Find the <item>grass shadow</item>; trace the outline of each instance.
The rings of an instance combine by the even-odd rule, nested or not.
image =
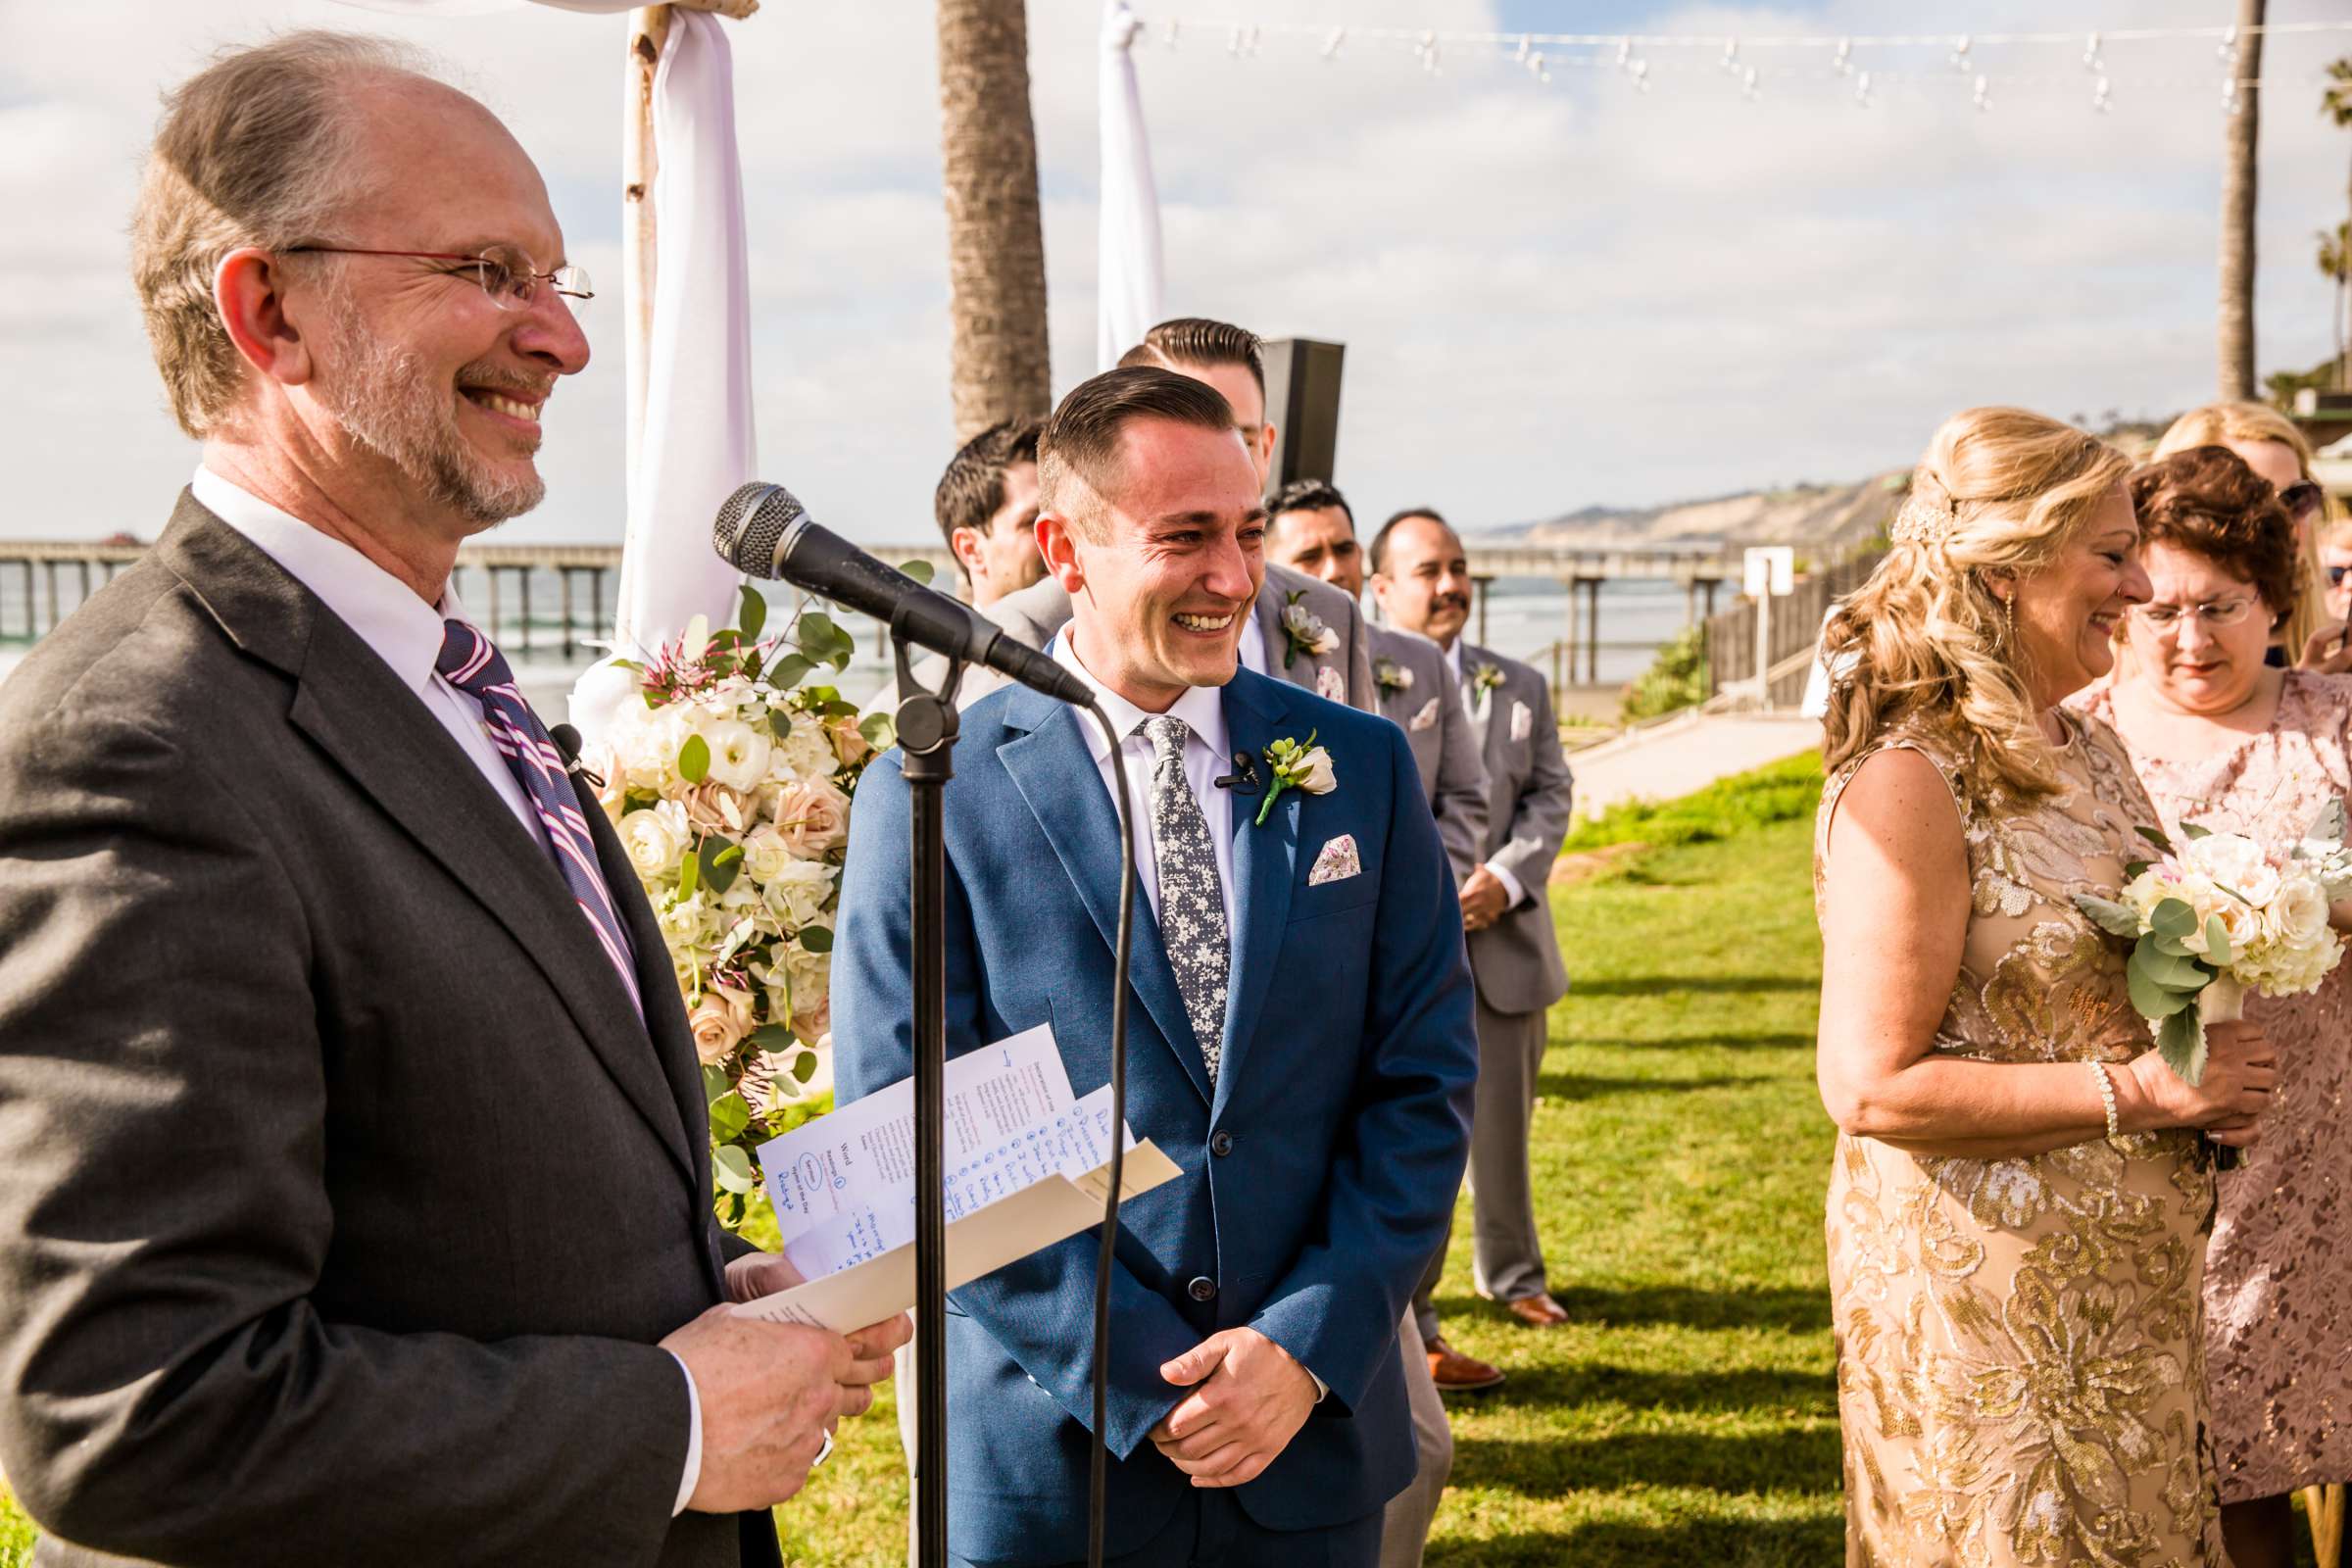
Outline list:
[[[1572,978],[1571,995],[1589,997],[1648,997],[1690,994],[1795,992],[1813,993],[1819,991],[1819,981],[1813,978],[1786,975],[1680,977],[1669,976]]]
[[[1789,1426],[1762,1433],[1621,1432],[1595,1439],[1511,1441],[1457,1434],[1450,1486],[1511,1492],[1534,1497],[1559,1497],[1574,1492],[1604,1492],[1661,1488],[1691,1489],[1740,1495],[1792,1492],[1836,1492],[1840,1484],[1840,1439],[1835,1421],[1815,1427]]]
[[[1843,1519],[1834,1516],[1815,1519],[1683,1519],[1653,1524],[1614,1520],[1589,1522],[1565,1530],[1526,1532],[1480,1541],[1433,1540],[1425,1560],[1431,1568],[1819,1568],[1843,1561]]]
[[[1607,1326],[1671,1325],[1704,1330],[1766,1329],[1804,1334],[1828,1334],[1833,1322],[1828,1290],[1787,1287],[1708,1288],[1669,1284],[1615,1287],[1561,1285],[1555,1280],[1551,1293],[1577,1323]]]
[[[1688,1079],[1598,1077],[1560,1073],[1539,1074],[1538,1093],[1542,1098],[1577,1102],[1611,1095],[1647,1092],[1668,1093],[1709,1090],[1781,1083],[1783,1079],[1770,1075],[1721,1075]]]
[[[1544,1408],[1604,1403],[1640,1410],[1713,1413],[1768,1412],[1837,1419],[1835,1373],[1781,1367],[1742,1367],[1709,1371],[1659,1371],[1600,1363],[1512,1369],[1507,1382],[1480,1402],[1479,1409]]]
[[[1642,1051],[1692,1049],[1716,1049],[1732,1051],[1795,1050],[1811,1051],[1817,1043],[1815,1035],[1790,1031],[1777,1032],[1588,1037],[1572,1034],[1554,1038],[1549,1044],[1576,1049]]]

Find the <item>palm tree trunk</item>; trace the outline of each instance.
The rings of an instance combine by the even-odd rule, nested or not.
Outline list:
[[[959,444],[998,420],[1045,414],[1050,407],[1047,303],[1034,125],[1031,114],[1023,0],[937,0],[937,26],[943,122],[943,157],[952,301],[952,399],[956,440]]]
[[[2219,396],[2226,401],[2251,400],[2255,395],[2254,293],[2256,249],[2257,146],[2260,106],[2259,88],[2246,84],[2238,88],[2233,112],[2226,119],[2218,323]],[[2266,0],[2237,0],[2238,54],[2234,74],[2239,82],[2251,82],[2260,76]]]

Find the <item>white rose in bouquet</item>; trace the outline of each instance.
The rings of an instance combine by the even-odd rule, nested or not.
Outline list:
[[[690,841],[683,811],[675,802],[663,801],[651,808],[630,811],[620,819],[616,832],[633,867],[644,881],[653,881],[666,874],[674,874]]]
[[[2257,906],[2266,905],[2279,888],[2279,873],[2260,847],[2251,840],[2235,834],[2215,833],[2189,840],[2181,856],[2189,867],[2219,886],[2238,895],[2244,902]]]
[[[830,778],[840,765],[830,738],[814,719],[796,715],[790,734],[773,748],[768,763],[767,777],[774,782],[788,784],[804,780]]]
[[[710,751],[708,779],[736,792],[749,792],[764,779],[770,762],[771,743],[766,734],[738,719],[729,718],[704,722],[699,729]]]
[[[817,859],[846,842],[850,800],[826,778],[816,777],[786,786],[774,808],[775,829],[791,853],[803,858]]]
[[[2280,944],[2299,947],[2317,945],[2329,931],[2329,903],[2326,892],[2319,880],[2309,875],[2291,874],[2281,878],[2281,885],[2264,909],[2265,932]]]
[[[763,885],[775,879],[785,865],[797,858],[785,835],[772,825],[764,824],[749,832],[741,842],[744,853],[744,867],[749,877],[758,884]]]
[[[836,868],[825,862],[794,858],[778,868],[774,876],[765,880],[761,896],[789,931],[797,931],[819,920],[834,891]]]

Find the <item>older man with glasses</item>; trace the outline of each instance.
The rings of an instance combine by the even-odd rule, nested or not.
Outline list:
[[[204,458],[157,546],[32,652],[0,693],[0,1106],[11,1154],[0,1167],[0,1465],[49,1539],[34,1560],[67,1568],[121,1562],[776,1564],[770,1505],[792,1494],[889,1367],[904,1318],[850,1337],[735,1317],[729,1303],[790,1282],[788,1266],[718,1234],[697,1060],[662,936],[616,839],[450,586],[459,546],[542,498],[534,459],[550,395],[590,357],[566,300],[587,295],[533,164],[491,114],[382,42],[310,31],[224,56],[170,96],[132,225],[133,275],[172,408]]]

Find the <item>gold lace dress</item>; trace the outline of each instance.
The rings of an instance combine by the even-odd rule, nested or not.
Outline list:
[[[1827,1216],[1851,1568],[2225,1565],[2206,1429],[2199,1284],[2214,1205],[2214,1185],[2185,1130],[2090,1140],[2032,1158],[1996,1159],[1918,1156],[1867,1138],[1838,1138]],[[2125,1061],[2147,1050],[2150,1034],[2128,1001],[2125,947],[2081,916],[2070,896],[2118,887],[2135,825],[2155,815],[2113,733],[2095,721],[2067,714],[2066,794],[2019,808],[1970,800],[1948,744],[1927,731],[1894,731],[1873,748],[1905,747],[1925,755],[1953,788],[1975,891],[1960,972],[1933,1049],[1988,1062]],[[1819,896],[1831,818],[1860,758],[1830,779],[1817,819],[1816,887]]]

